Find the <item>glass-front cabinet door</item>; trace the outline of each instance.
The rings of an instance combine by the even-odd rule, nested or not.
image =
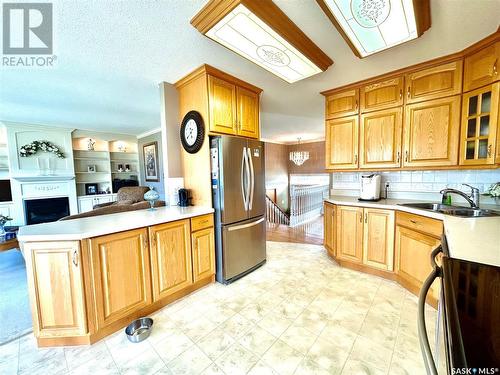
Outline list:
[[[460,164],[465,165],[495,164],[495,147],[498,121],[499,99],[499,91],[500,83],[496,83],[470,92],[463,95],[462,108],[462,119],[460,159]]]

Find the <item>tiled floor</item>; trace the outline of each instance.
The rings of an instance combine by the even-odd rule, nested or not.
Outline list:
[[[323,247],[314,245],[268,242],[268,261],[266,265],[243,279],[229,286],[213,284],[163,309],[152,316],[155,322],[152,334],[146,341],[138,344],[129,344],[122,330],[89,347],[37,349],[31,334],[0,348],[0,374],[93,374],[218,374],[235,375],[248,373],[254,375],[279,374],[283,375],[332,374],[425,374],[417,338],[416,315],[416,298],[398,285],[376,277],[341,268],[326,256]],[[429,325],[433,325],[436,311],[428,307]]]

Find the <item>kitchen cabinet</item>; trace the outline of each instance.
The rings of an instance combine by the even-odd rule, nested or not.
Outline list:
[[[152,277],[153,295],[153,300],[158,301],[176,292],[185,288],[193,283],[191,255],[190,226],[189,220],[182,220],[149,227]]]
[[[236,113],[237,121],[237,134],[242,136],[259,139],[259,96],[257,93],[241,87],[236,87],[236,97],[237,109]]]
[[[463,61],[460,59],[455,61],[408,73],[405,75],[406,89],[406,96],[405,101],[408,104],[461,94],[462,84],[462,75]]]
[[[360,122],[359,156],[359,167],[368,169],[373,168],[389,168],[400,167],[401,163],[402,112],[402,107],[388,109],[362,114]]]
[[[326,121],[326,145],[326,169],[356,169],[358,166],[358,145],[359,119],[357,115],[348,117]]]
[[[212,227],[193,232],[191,236],[192,240],[193,277],[194,281],[195,282],[215,274],[215,267],[214,228]]]
[[[336,215],[336,257],[341,260],[345,260],[358,263],[362,263],[363,257],[362,253],[363,251],[363,208],[347,206],[337,206]]]
[[[482,165],[495,164],[497,151],[497,131],[499,116],[499,105],[500,81],[495,84],[471,91],[463,95],[460,161],[460,165]]]
[[[237,131],[236,120],[236,86],[233,84],[212,76],[208,76],[208,85],[210,109],[210,131],[219,133],[236,135]]]
[[[436,220],[421,217],[417,215],[398,213],[397,218],[395,241],[395,270],[399,278],[406,287],[416,294],[417,294],[425,280],[432,271],[430,260],[430,254],[440,243],[440,238],[435,235],[436,226],[442,230],[442,223]],[[437,300],[439,293],[439,287],[436,281],[432,286],[430,292],[430,296]],[[412,227],[407,227],[405,221],[411,222]],[[428,222],[432,223],[430,230],[427,230]],[[399,219],[401,216],[406,217],[403,221]]]
[[[325,115],[326,119],[331,119],[354,115],[358,114],[359,108],[359,89],[353,89],[342,92],[330,94],[327,95],[325,101]]]
[[[105,327],[138,311],[151,303],[151,283],[148,238],[147,228],[143,228],[91,238],[89,242],[92,266],[93,284],[93,290],[95,297],[95,308],[98,329]]]
[[[406,109],[404,127],[404,142],[403,167],[420,167],[453,166],[458,164],[458,153],[460,122],[460,95],[450,97],[406,105]]]
[[[403,77],[400,76],[372,83],[365,85],[360,88],[360,107],[362,113],[377,110],[400,106],[403,104]]]
[[[470,55],[465,57],[464,64],[464,83],[463,88],[464,92],[476,89],[500,80],[499,72],[500,56],[500,40],[494,43],[489,45]]]
[[[218,133],[242,136],[252,138],[259,138],[259,92],[256,92],[208,74],[209,111],[210,115],[209,128],[211,132]]]
[[[335,256],[334,236],[335,228],[334,222],[335,212],[335,206],[331,204],[325,202],[324,205],[324,246],[327,250],[331,256]]]
[[[363,263],[366,265],[388,271],[393,271],[394,242],[394,228],[395,216],[394,211],[388,210],[369,208],[364,208],[364,214]]]
[[[79,336],[87,334],[87,326],[81,255],[79,241],[65,241],[60,242],[26,243],[23,248],[23,252],[26,258],[27,275],[32,309],[34,332],[37,337],[50,339],[68,335],[73,336]]]

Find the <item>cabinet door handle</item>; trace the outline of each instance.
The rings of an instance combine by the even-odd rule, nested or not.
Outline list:
[[[398,150],[397,155],[396,162],[399,163],[400,163],[400,153]]]
[[[413,224],[417,225],[418,222],[416,220],[410,219],[409,221]]]
[[[360,223],[364,222],[363,221],[363,215],[361,212],[359,216]]]
[[[357,112],[358,108],[358,100],[356,100],[355,103],[355,109]]]
[[[498,59],[496,59],[493,65],[493,74],[496,75],[497,75],[497,63]]]
[[[366,212],[365,215],[365,223],[367,223],[368,217]]]
[[[410,99],[411,93],[410,85],[409,87],[408,85],[407,92],[407,98]]]
[[[403,95],[403,90],[401,87],[399,94],[399,99],[402,99]]]
[[[405,151],[405,162],[408,162],[409,160],[409,155],[408,151]]]
[[[488,147],[488,157],[491,157],[492,151],[492,144],[489,144]]]
[[[356,155],[358,154],[354,155],[354,164],[357,164],[358,162],[358,155]]]
[[[72,255],[72,261],[75,267],[78,267],[78,252],[75,250]]]

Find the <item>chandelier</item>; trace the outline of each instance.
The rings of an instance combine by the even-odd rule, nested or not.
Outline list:
[[[309,159],[309,152],[307,151],[291,151],[289,154],[289,160],[291,161],[298,166],[300,166],[306,161]],[[300,142],[301,138],[298,138],[298,145],[300,145]]]

